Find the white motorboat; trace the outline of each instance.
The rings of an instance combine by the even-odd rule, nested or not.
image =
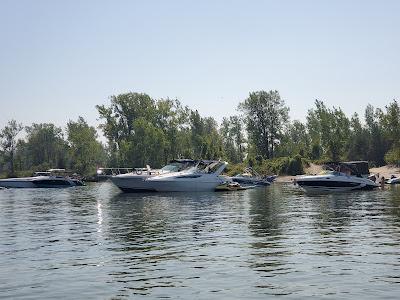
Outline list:
[[[226,182],[228,178],[220,175],[227,165],[227,162],[219,161],[211,161],[201,160],[194,166],[190,168],[179,172],[169,173],[147,178],[146,180],[153,190],[160,192],[198,192],[215,191],[216,187]]]
[[[65,169],[51,169],[45,172],[37,172],[31,177],[0,179],[0,187],[9,188],[63,188],[67,187],[80,186],[84,184],[81,180],[64,175],[60,174],[65,173]]]
[[[130,172],[123,174],[114,175],[109,177],[112,182],[120,189],[125,192],[138,192],[155,191],[153,187],[149,183],[146,179],[159,175],[182,171],[195,165],[196,161],[189,159],[174,159],[167,165],[160,169],[152,169],[148,166],[145,168],[137,168]]]
[[[390,179],[389,179],[384,183],[391,184],[400,184],[400,177],[396,177],[395,175],[392,175]]]
[[[303,176],[299,176],[294,180],[301,188],[307,192],[342,192],[356,190],[371,190],[380,186],[379,184],[363,176],[369,175],[365,171],[365,162],[350,162],[348,163],[332,163],[327,166],[330,169],[324,171],[320,174],[316,175]],[[362,163],[363,172],[362,173],[357,169],[357,163]]]

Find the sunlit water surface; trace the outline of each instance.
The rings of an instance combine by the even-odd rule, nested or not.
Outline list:
[[[398,298],[400,294],[400,187],[390,187],[383,191],[359,192],[332,195],[306,196],[292,185],[276,184],[270,187],[244,191],[219,193],[122,194],[110,183],[106,182],[71,189],[0,190],[0,298],[49,299],[123,299],[127,298],[216,299],[264,299],[275,294],[294,299],[315,297],[357,299]]]

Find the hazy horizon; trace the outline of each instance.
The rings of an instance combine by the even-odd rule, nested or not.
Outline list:
[[[212,116],[220,122],[222,118],[236,113],[237,104],[246,98],[250,92],[260,90],[278,90],[290,109],[290,118],[304,120],[308,109],[312,108],[315,99],[323,100],[328,106],[340,106],[348,116],[357,111],[362,116],[367,103],[381,108],[400,95],[397,72],[400,66],[400,22],[398,18],[400,2],[394,1],[334,1],[282,1],[278,2],[266,1],[203,1],[199,3],[148,1],[144,2],[126,1],[107,2],[103,1],[67,2],[45,1],[2,1],[0,13],[0,30],[3,44],[0,50],[1,128],[12,118],[29,126],[33,122],[51,122],[64,127],[68,121],[82,116],[92,125],[98,126],[96,104],[109,104],[109,96],[131,91],[149,94],[153,98],[176,98],[204,116]]]

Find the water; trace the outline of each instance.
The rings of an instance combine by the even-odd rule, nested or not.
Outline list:
[[[263,299],[277,295],[293,299],[314,297],[356,299],[397,298],[400,293],[400,187],[391,187],[383,191],[359,192],[332,195],[306,196],[291,185],[275,184],[268,188],[226,193],[122,194],[108,182],[78,188],[47,190],[0,190],[0,298],[49,299],[139,299],[143,298],[182,299]]]

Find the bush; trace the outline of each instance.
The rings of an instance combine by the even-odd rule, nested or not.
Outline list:
[[[305,159],[304,159],[299,155],[292,157],[282,157],[268,160],[264,160],[262,166],[258,171],[263,175],[269,175],[273,174],[282,175],[293,175],[291,176],[297,175],[304,174],[304,166],[308,166],[309,162]]]
[[[296,155],[294,158],[290,158],[289,163],[286,174],[291,175],[299,175],[304,173],[303,163],[302,159],[300,155]]]
[[[304,174],[304,168],[309,166],[309,161],[299,155],[292,157],[281,157],[273,159],[266,160],[262,160],[259,164],[253,166],[254,170],[258,172],[261,176],[272,175],[291,175],[291,176]],[[237,174],[242,173],[246,166],[251,166],[249,161],[246,163],[232,165],[228,165],[224,172],[229,176],[232,176]]]
[[[224,175],[225,174],[228,176],[233,176],[240,173],[243,173],[244,167],[245,169],[245,164],[241,163],[237,164],[228,164],[228,165],[224,171]]]
[[[400,148],[396,148],[389,150],[385,155],[385,161],[389,164],[393,165],[400,166]]]

